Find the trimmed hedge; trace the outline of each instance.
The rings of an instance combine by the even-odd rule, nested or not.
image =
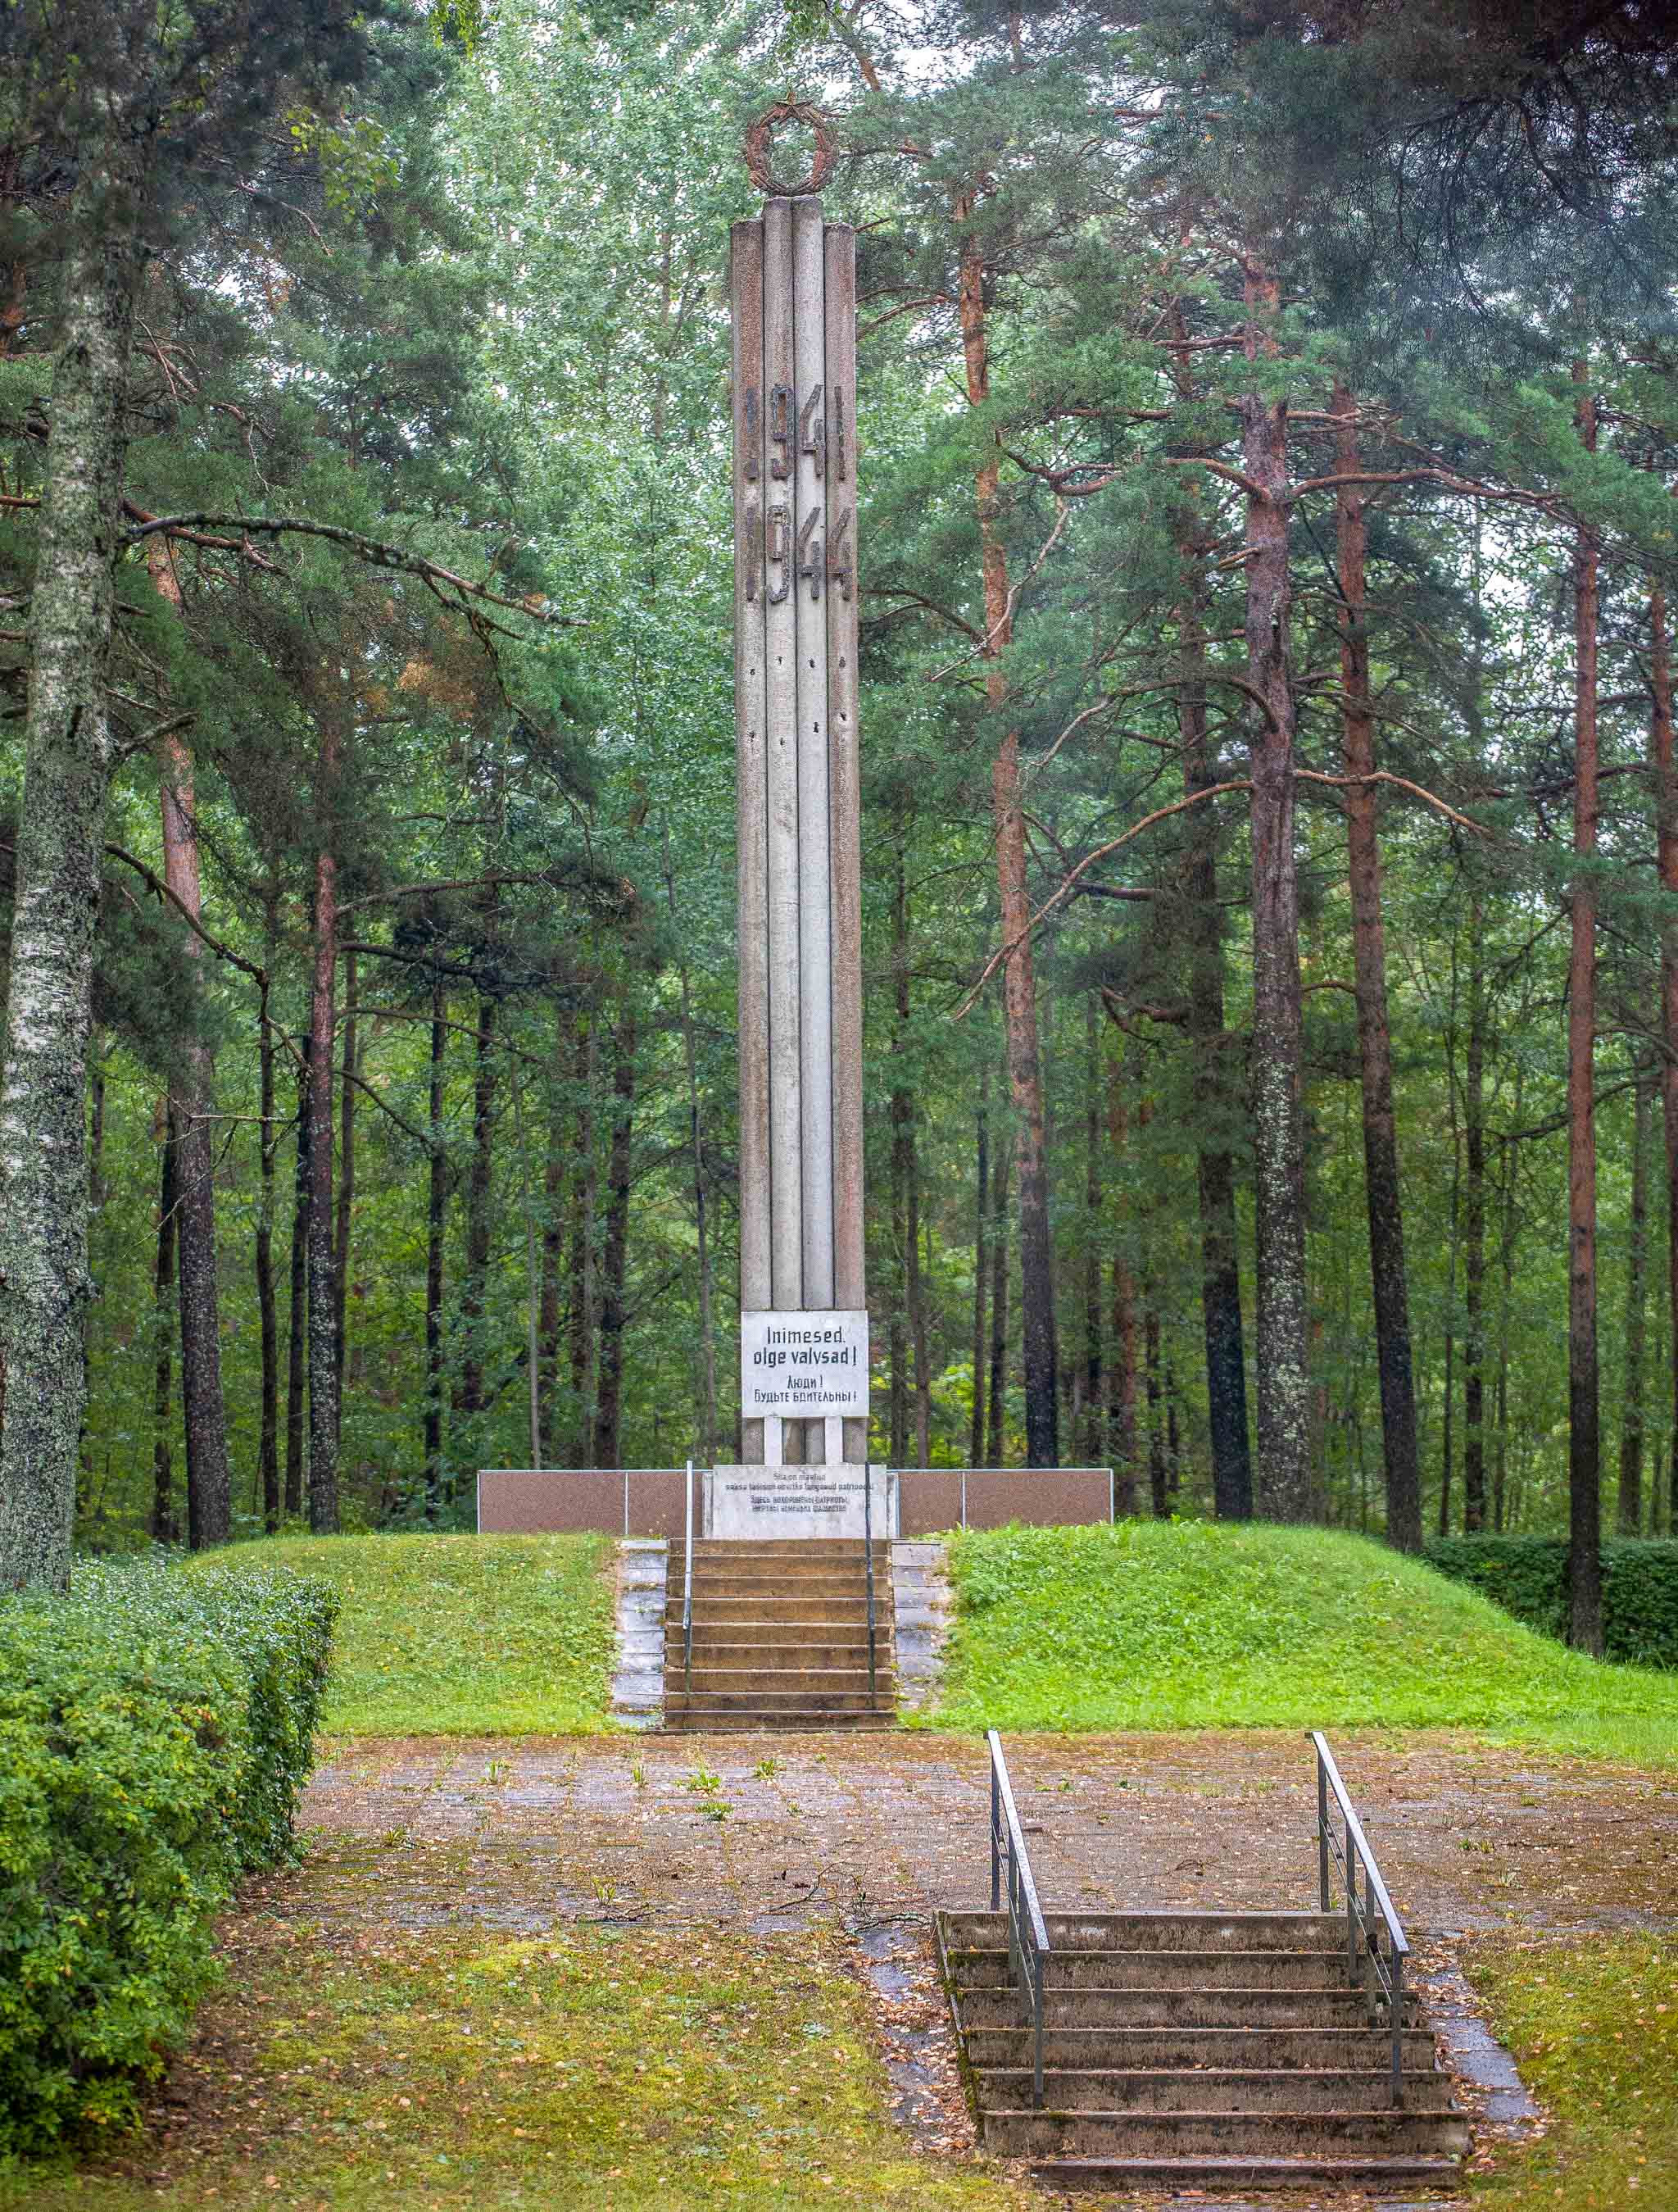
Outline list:
[[[1524,1535],[1479,1535],[1439,1540],[1425,1547],[1427,1563],[1453,1579],[1469,1584],[1530,1627],[1565,1641],[1567,1616],[1567,1541],[1564,1539]],[[1602,1544],[1604,1655],[1609,1660],[1678,1670],[1678,1541],[1611,1538]]]
[[[326,1587],[284,1572],[185,1574],[161,1562],[78,1567],[68,1597],[28,1593],[0,1601],[0,2154],[39,2151],[69,2130],[126,2123],[136,2112],[137,2084],[158,2072],[215,1976],[212,1922],[240,1875],[291,1853],[294,1804],[307,1773],[337,1601]]]

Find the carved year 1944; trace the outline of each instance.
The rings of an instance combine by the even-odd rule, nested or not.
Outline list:
[[[808,581],[811,600],[820,600],[824,579],[849,602],[855,578],[851,539],[855,510],[849,501],[836,506],[824,540],[822,506],[805,506],[795,528],[791,499],[761,498],[758,435],[765,422],[762,393],[750,386],[740,395],[738,432],[745,458],[744,472],[748,488],[745,513],[745,598],[778,606],[786,601],[798,581]],[[843,392],[835,391],[824,401],[824,386],[818,381],[800,404],[795,387],[776,384],[769,392],[765,438],[770,483],[792,483],[798,454],[810,458],[814,479],[839,486],[848,479],[850,447]]]

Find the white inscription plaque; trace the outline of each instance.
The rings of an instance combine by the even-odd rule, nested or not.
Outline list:
[[[742,1311],[741,1331],[742,1409],[744,1418],[866,1417],[869,1410],[869,1319],[866,1310],[778,1310]]]
[[[879,1540],[894,1534],[894,1487],[884,1467],[848,1463],[826,1466],[718,1466],[706,1477],[706,1534],[711,1538],[857,1539],[870,1532]]]

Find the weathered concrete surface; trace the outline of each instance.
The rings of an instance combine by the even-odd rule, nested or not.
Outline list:
[[[365,1911],[363,1880],[345,1879],[339,1907],[334,1869],[364,1877],[369,1854],[384,1857],[380,1913],[414,1924],[469,1920],[530,1929],[603,1909],[648,1920],[791,1920],[854,1911],[870,1919],[988,1904],[987,1765],[982,1741],[914,1730],[837,1742],[802,1736],[360,1741],[332,1747],[310,1788],[302,1818],[317,1831],[309,1910]],[[1335,1748],[1400,1910],[1414,1931],[1678,1927],[1669,1871],[1678,1851],[1678,1788],[1672,1780],[1440,1735],[1391,1739],[1342,1733]],[[1059,1909],[1270,1908],[1311,1904],[1315,1888],[1314,1788],[1308,1746],[1290,1732],[1009,1740],[1010,1764],[1043,1896]],[[709,1797],[691,1786],[703,1772],[719,1777]]]
[[[618,1545],[615,1578],[616,1663],[612,1685],[612,1714],[625,1725],[636,1729],[653,1729],[662,1723],[668,1545],[659,1539],[625,1539]]]

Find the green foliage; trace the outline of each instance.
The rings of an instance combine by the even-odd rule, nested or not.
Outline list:
[[[1653,1671],[1603,1665],[1558,1648],[1460,1585],[1360,1537],[1261,1526],[1124,1522],[1110,1527],[968,1532],[953,1540],[950,1560],[959,1603],[948,1693],[936,1717],[942,1725],[1064,1729],[1216,1726],[1474,1725],[1514,1729],[1603,1717],[1678,1723],[1678,1686]]]
[[[68,1597],[15,1597],[0,1613],[0,2152],[39,2148],[70,2130],[121,2124],[133,2113],[136,2081],[155,2071],[213,1978],[212,1920],[241,1873],[282,1860],[292,1846],[292,1813],[307,1769],[336,1603],[329,1589],[286,1573],[196,1575],[148,1562],[81,1569]]]
[[[1567,1613],[1567,1543],[1561,1539],[1524,1535],[1475,1535],[1439,1540],[1427,1547],[1427,1561],[1439,1571],[1480,1591],[1524,1623],[1551,1638],[1565,1638]],[[1609,1660],[1678,1669],[1678,1542],[1623,1539],[1605,1541],[1602,1547],[1604,1654]]]
[[[328,1730],[348,1735],[501,1735],[594,1730],[604,1727],[612,1639],[612,1596],[605,1569],[612,1553],[607,1540],[597,1536],[489,1537],[415,1534],[262,1540],[222,1552],[210,1574],[263,1577],[276,1563],[325,1583],[341,1609],[321,1723]]]

